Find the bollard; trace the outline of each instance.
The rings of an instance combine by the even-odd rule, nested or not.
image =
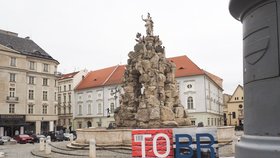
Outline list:
[[[44,151],[45,145],[44,138],[40,138],[39,151]]]
[[[89,149],[90,147],[89,152],[89,157],[92,158],[96,158],[96,143],[95,139],[90,139],[89,144],[90,144]]]
[[[50,141],[50,136],[47,136],[45,148],[45,154],[51,154],[51,148],[50,144],[51,140]]]
[[[73,142],[73,134],[70,134],[70,142]]]

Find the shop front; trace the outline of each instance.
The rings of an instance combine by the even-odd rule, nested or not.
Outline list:
[[[16,135],[23,134],[25,133],[25,127],[29,126],[28,125],[26,122],[26,120],[25,115],[0,115],[0,136],[10,136],[12,137]]]

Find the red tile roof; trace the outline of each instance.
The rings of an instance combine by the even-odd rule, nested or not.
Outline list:
[[[79,90],[97,87],[103,86],[107,85],[118,84],[122,83],[122,77],[124,73],[125,67],[124,65],[119,65],[115,66],[102,69],[89,72],[85,77],[79,84],[76,88],[75,90]]]
[[[71,78],[72,78],[78,73],[80,72],[78,70],[77,72],[67,73],[69,74],[64,74],[58,79],[61,80]]]
[[[75,90],[79,90],[97,87],[109,85],[121,84],[122,83],[122,79],[125,69],[125,65],[116,65],[118,66],[114,66],[102,69],[89,72],[87,76],[82,80],[76,88]],[[176,72],[175,77],[182,77],[198,75],[206,75],[216,83],[221,89],[222,87],[222,79],[208,72],[201,69],[186,56],[184,55],[185,56],[180,56],[169,58],[167,59],[170,61],[175,63],[177,68]]]

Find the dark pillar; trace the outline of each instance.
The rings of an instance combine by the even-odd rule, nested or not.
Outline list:
[[[244,85],[244,135],[236,146],[236,158],[280,158],[280,127],[279,123],[280,119],[280,81],[279,30],[280,0],[231,0],[230,2],[229,9],[232,16],[243,23],[243,63]]]

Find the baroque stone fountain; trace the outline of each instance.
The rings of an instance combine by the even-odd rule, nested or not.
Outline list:
[[[77,129],[77,140],[67,146],[71,148],[83,148],[88,147],[89,140],[95,139],[97,145],[102,146],[124,146],[131,147],[131,131],[136,128],[151,128],[172,127],[185,126],[190,125],[190,120],[188,119],[186,111],[180,102],[178,85],[175,78],[176,65],[165,58],[165,49],[159,37],[153,35],[153,22],[149,12],[146,19],[141,18],[146,22],[146,36],[143,36],[139,33],[137,33],[136,38],[137,43],[134,47],[134,51],[129,52],[129,57],[123,79],[123,92],[120,97],[120,106],[115,111],[114,116],[117,127],[116,129],[95,129],[93,128]]]
[[[123,93],[120,97],[120,107],[117,108],[114,115],[117,127],[138,128],[147,128],[170,127],[185,126],[190,124],[186,111],[180,102],[179,95],[178,85],[175,78],[176,65],[172,62],[168,61],[165,56],[165,49],[159,36],[153,36],[153,20],[148,12],[147,19],[141,19],[147,23],[145,24],[146,30],[146,36],[141,36],[141,34],[137,32],[136,39],[137,43],[134,47],[134,51],[129,52],[129,57],[123,79]]]

